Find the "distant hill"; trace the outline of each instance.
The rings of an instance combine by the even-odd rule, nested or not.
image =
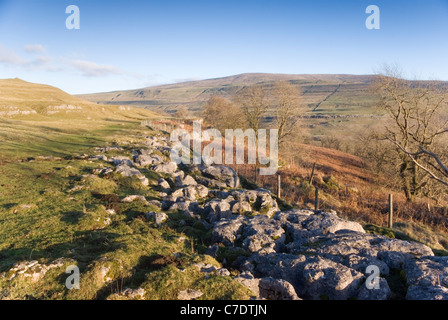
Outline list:
[[[229,97],[243,88],[255,84],[261,84],[268,87],[278,81],[288,81],[300,88],[303,94],[304,103],[308,106],[310,113],[318,115],[349,114],[372,114],[371,108],[376,100],[374,94],[369,90],[369,86],[374,76],[368,75],[339,75],[335,74],[327,75],[297,75],[281,74],[249,73],[220,78],[164,85],[131,90],[82,95],[78,95],[78,97],[92,102],[112,105],[123,104],[143,107],[153,110],[162,110],[168,113],[174,112],[179,106],[184,105],[192,111],[199,111],[207,100],[213,95],[217,94]]]
[[[75,97],[57,88],[47,85],[32,83],[21,80],[22,79],[6,79],[0,80],[0,118],[28,119],[37,120],[66,118],[71,119],[126,119],[134,117],[153,117],[154,113],[148,110],[139,109],[127,106],[118,106],[102,105],[84,100],[78,97]]]

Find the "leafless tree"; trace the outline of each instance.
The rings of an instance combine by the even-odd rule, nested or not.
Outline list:
[[[205,122],[210,125],[217,129],[224,135],[225,129],[232,129],[243,128],[245,125],[245,118],[240,108],[231,101],[223,97],[218,95],[214,95],[205,104],[203,109],[202,116]]]
[[[178,107],[176,112],[175,113],[175,117],[183,120],[187,119],[190,115],[190,112],[187,107],[182,105]]]
[[[448,186],[448,171],[441,158],[442,154],[438,147],[443,146],[448,133],[448,100],[447,95],[437,82],[410,81],[405,79],[396,68],[385,67],[383,73],[378,76],[375,86],[377,92],[380,96],[380,106],[386,113],[390,121],[386,127],[386,132],[383,138],[391,142],[396,148],[399,160],[398,165],[399,174],[406,197],[411,202],[428,184],[428,177],[443,184]]]
[[[267,90],[263,86],[259,85],[245,87],[237,92],[234,98],[235,103],[240,107],[249,128],[253,129],[258,137],[258,133],[262,122],[270,106],[269,95]]]
[[[301,101],[301,94],[297,87],[288,82],[277,82],[274,87],[273,93],[273,97],[276,117],[275,122],[275,126],[278,130],[279,143],[280,145],[297,130],[300,117],[303,112]]]

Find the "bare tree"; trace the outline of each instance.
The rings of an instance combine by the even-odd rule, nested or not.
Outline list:
[[[278,130],[279,143],[280,145],[298,129],[298,124],[300,116],[303,111],[301,107],[301,94],[297,87],[288,82],[284,81],[285,82],[277,82],[274,87],[273,96],[274,101],[276,118],[275,122],[275,126]]]
[[[391,122],[386,127],[384,138],[393,143],[396,148],[399,160],[398,167],[399,174],[407,200],[412,201],[414,197],[421,193],[424,188],[428,186],[428,177],[445,184],[445,180],[438,175],[442,174],[446,176],[447,170],[436,150],[438,145],[443,145],[443,138],[448,134],[448,104],[447,93],[442,91],[436,82],[411,81],[404,79],[399,71],[395,68],[385,67],[384,72],[379,76],[375,85],[377,93],[381,96],[379,107],[385,110]]]
[[[190,115],[190,112],[186,106],[182,105],[178,107],[175,113],[175,117],[183,120],[187,119]]]
[[[260,128],[262,122],[270,106],[269,97],[267,90],[260,85],[256,85],[252,86],[246,87],[239,91],[234,98],[236,104],[240,107],[249,128],[253,129],[258,137],[258,132]]]
[[[244,115],[242,113],[241,109],[229,100],[223,97],[218,95],[214,95],[208,100],[204,106],[202,114],[205,122],[210,125],[222,132],[224,135],[225,129],[235,129],[244,127],[245,125]]]

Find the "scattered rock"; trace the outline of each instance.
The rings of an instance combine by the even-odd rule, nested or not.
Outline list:
[[[45,264],[40,264],[37,260],[29,261],[25,261],[17,263],[6,273],[6,279],[10,281],[17,277],[22,276],[26,278],[30,278],[32,282],[36,282],[42,279],[49,270],[62,267],[64,264],[68,263],[76,264],[76,260],[65,258],[59,258],[47,265]]]
[[[171,189],[170,184],[164,179],[162,178],[158,180],[158,186],[160,187],[164,190],[169,190]]]
[[[179,188],[191,186],[196,186],[197,184],[197,183],[194,179],[194,178],[189,175],[187,175],[184,177],[183,177],[179,175],[177,177],[176,175],[174,182],[175,186]]]
[[[113,165],[117,167],[120,166],[125,166],[132,167],[134,164],[132,160],[128,157],[122,156],[113,156],[115,157],[111,157],[109,160]]]
[[[157,213],[155,212],[149,212],[145,214],[146,219],[155,221],[155,222],[159,227],[168,219],[168,215],[162,212]]]
[[[216,275],[219,276],[230,276],[230,273],[228,269],[224,268],[220,268],[216,270]]]
[[[180,292],[178,296],[178,300],[193,300],[198,298],[202,296],[203,294],[202,292],[198,290],[188,289],[186,290],[180,291]]]
[[[126,297],[130,299],[139,300],[143,300],[146,293],[146,291],[142,288],[135,289],[127,288],[120,292],[120,295]]]
[[[173,174],[176,172],[177,168],[177,164],[174,162],[166,162],[168,163],[163,163],[154,165],[150,167],[152,171],[162,173]]]
[[[124,163],[116,168],[116,172],[121,174],[122,176],[127,177],[137,177],[145,187],[149,185],[149,181],[139,170],[135,168],[132,168]]]
[[[122,199],[121,202],[130,203],[137,200],[144,202],[146,205],[148,202],[144,196],[140,195],[129,195]]]

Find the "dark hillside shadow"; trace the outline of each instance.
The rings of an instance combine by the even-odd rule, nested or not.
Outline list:
[[[105,254],[123,248],[123,244],[119,244],[115,240],[121,236],[117,234],[100,230],[94,231],[88,231],[76,232],[65,242],[53,245],[41,250],[36,250],[30,247],[15,248],[13,244],[8,248],[0,251],[0,273],[8,271],[16,262],[45,259],[49,262],[62,257],[75,259],[80,267],[81,272],[87,268],[87,265],[98,259]]]

